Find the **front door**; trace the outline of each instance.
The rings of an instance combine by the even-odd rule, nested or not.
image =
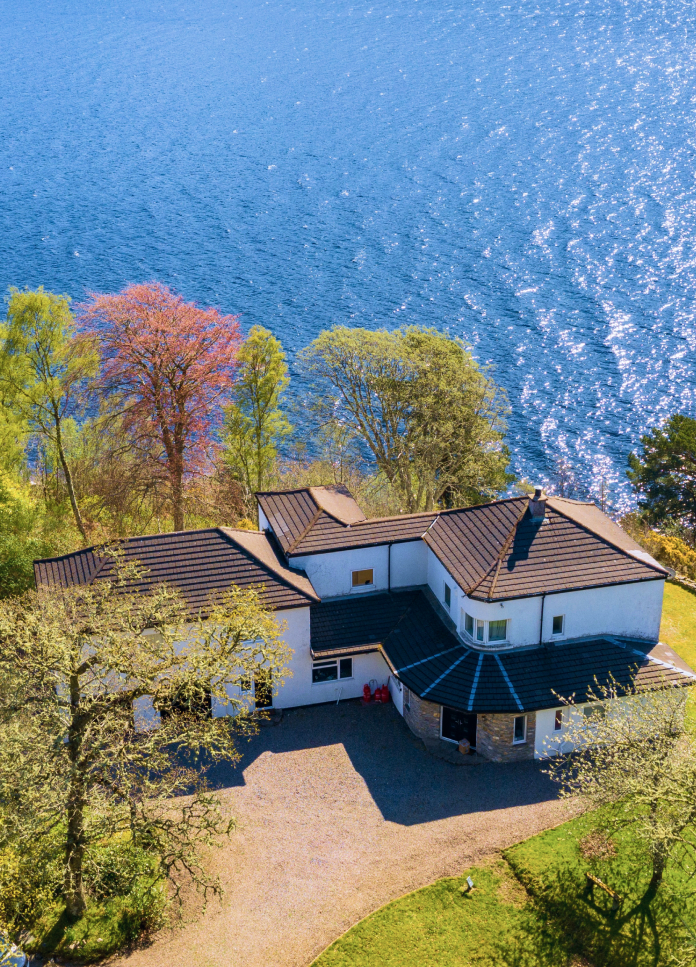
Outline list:
[[[441,730],[442,738],[457,742],[464,738],[467,738],[472,748],[476,748],[476,729],[477,715],[465,713],[458,710],[447,707],[442,707],[442,721]]]
[[[256,677],[255,686],[255,707],[258,709],[271,708],[273,704],[273,693],[272,684],[267,674],[261,669]]]

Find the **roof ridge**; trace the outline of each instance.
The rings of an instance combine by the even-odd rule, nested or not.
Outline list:
[[[315,502],[315,506],[317,506],[317,510],[310,521],[295,540],[290,543],[285,553],[288,554],[295,550],[301,542],[308,534],[325,511],[319,506]],[[328,514],[326,514],[338,523],[345,527],[349,526]]]
[[[306,588],[301,587],[300,582],[291,581],[289,574],[308,582],[313,591],[310,579],[304,573],[294,572],[289,568],[285,569],[279,561],[276,567],[273,563],[264,560],[256,555],[241,542],[236,541],[225,532],[234,530],[238,533],[246,534],[260,537],[266,540],[270,551],[276,557],[275,552],[270,542],[264,533],[260,531],[249,531],[242,528],[237,529],[218,527],[217,530],[242,549],[245,553],[250,554],[255,561],[264,568],[270,571],[288,586],[309,597]],[[315,600],[320,600],[314,591]]]
[[[599,533],[591,527],[566,513],[552,503],[551,507],[559,514],[599,540],[619,551],[622,555],[640,563],[652,570],[658,573],[667,574],[666,570],[657,561],[654,565],[640,557],[637,557],[628,550],[624,548],[604,535]],[[592,506],[603,513],[594,502],[578,502],[577,503],[583,506]],[[610,522],[619,528],[619,525],[607,517]],[[548,498],[553,501],[556,498]],[[643,552],[649,556],[647,551]],[[563,500],[566,498],[559,498]]]
[[[489,501],[479,504],[475,504],[465,507],[453,508],[449,508],[437,511],[438,516],[448,516],[457,513],[471,512],[485,508],[502,504],[515,502],[521,500],[529,500],[527,493],[521,495],[501,498]]]
[[[477,582],[467,590],[467,596],[476,591],[495,567],[495,575],[490,589],[488,595],[489,600],[492,597],[500,570],[503,558],[510,546],[519,525],[527,510],[526,502],[502,545],[496,559]]]

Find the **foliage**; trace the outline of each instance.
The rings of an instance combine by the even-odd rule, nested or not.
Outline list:
[[[66,420],[85,409],[88,382],[98,366],[93,342],[76,337],[74,320],[69,307],[69,298],[45,292],[41,286],[36,292],[11,289],[6,323],[0,328],[0,388],[9,406],[29,428],[49,441],[56,450],[64,476],[76,524],[84,540],[86,535],[73,484],[71,472],[63,443],[63,427]]]
[[[564,730],[558,741],[560,751],[573,750],[573,755],[558,755],[548,760],[547,773],[560,785],[562,796],[579,798],[585,809],[601,808],[605,832],[612,834],[630,827],[635,842],[641,846],[652,872],[648,891],[653,895],[660,885],[668,862],[675,862],[696,872],[696,742],[692,725],[685,715],[687,693],[683,687],[669,685],[665,680],[660,689],[639,691],[634,684],[624,688],[614,684],[596,687],[588,707],[577,709],[572,699],[561,699],[569,707],[564,716]]]
[[[505,489],[513,478],[506,472],[509,456],[503,440],[507,407],[501,390],[475,362],[467,346],[460,339],[451,339],[432,329],[409,327],[391,332],[336,327],[323,333],[299,355],[307,373],[315,380],[315,405],[323,427],[335,427],[368,445],[379,470],[399,494],[407,511],[429,510],[441,504],[476,503]]]
[[[59,830],[61,835],[61,891],[68,916],[80,916],[86,909],[85,871],[99,866],[100,849],[115,837],[126,836],[153,855],[157,878],[171,880],[177,890],[187,877],[206,893],[219,889],[201,867],[200,849],[215,845],[234,825],[206,784],[205,773],[209,764],[237,761],[235,734],[254,728],[247,699],[241,695],[241,682],[262,675],[275,689],[282,681],[289,652],[276,619],[262,608],[256,592],[235,590],[211,603],[208,620],[190,615],[176,593],[159,584],[142,594],[127,593],[129,588],[146,585],[147,575],[134,563],[124,564],[115,550],[101,552],[109,577],[81,587],[40,589],[0,605],[0,848],[39,848]],[[214,718],[204,712],[216,700],[225,702],[235,719]],[[160,727],[148,727],[147,709],[162,709]]]
[[[641,454],[630,454],[627,475],[638,498],[638,505],[645,513],[646,520],[651,524],[680,523],[692,533],[696,528],[696,420],[681,414],[674,414],[663,427],[655,428],[649,433],[641,437],[642,450]]]
[[[183,301],[182,297],[159,283],[131,285],[116,295],[92,295],[89,302],[80,308],[80,321],[99,342],[104,359],[98,386],[102,393],[120,401],[120,415],[132,449],[145,462],[151,475],[166,485],[175,530],[184,529],[184,480],[203,471],[210,463],[213,434],[219,423],[219,411],[232,387],[240,333],[236,318]]]
[[[278,457],[278,448],[293,429],[281,409],[282,396],[289,383],[287,364],[280,342],[267,330],[259,326],[253,326],[237,355],[239,367],[234,394],[234,402],[225,410],[225,460],[235,475],[244,485],[247,495],[263,490],[272,473]]]
[[[696,579],[696,550],[672,528],[666,533],[652,528],[641,514],[631,513],[623,517],[620,522],[623,529],[645,548],[656,560],[687,578]]]

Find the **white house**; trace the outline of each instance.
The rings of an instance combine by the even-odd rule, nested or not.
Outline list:
[[[151,582],[166,581],[179,587],[194,612],[203,607],[212,592],[234,585],[261,588],[264,601],[287,624],[286,641],[293,650],[291,676],[272,702],[278,709],[361,697],[365,683],[388,684],[395,705],[411,729],[426,741],[468,739],[481,755],[499,761],[542,756],[562,736],[564,723],[559,695],[584,703],[597,683],[636,681],[647,688],[665,681],[693,684],[696,675],[658,640],[666,571],[593,504],[542,495],[511,498],[463,509],[368,520],[345,487],[329,486],[258,494],[259,532],[219,528],[133,538],[124,543],[126,556],[138,559],[148,570]],[[91,582],[108,573],[94,548],[35,564],[36,582],[66,584]]]

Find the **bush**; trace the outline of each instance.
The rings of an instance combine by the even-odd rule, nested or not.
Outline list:
[[[696,580],[696,550],[678,535],[660,532],[649,527],[636,513],[623,518],[621,522],[622,527],[637,541],[660,563],[674,570],[679,574],[692,580]]]

